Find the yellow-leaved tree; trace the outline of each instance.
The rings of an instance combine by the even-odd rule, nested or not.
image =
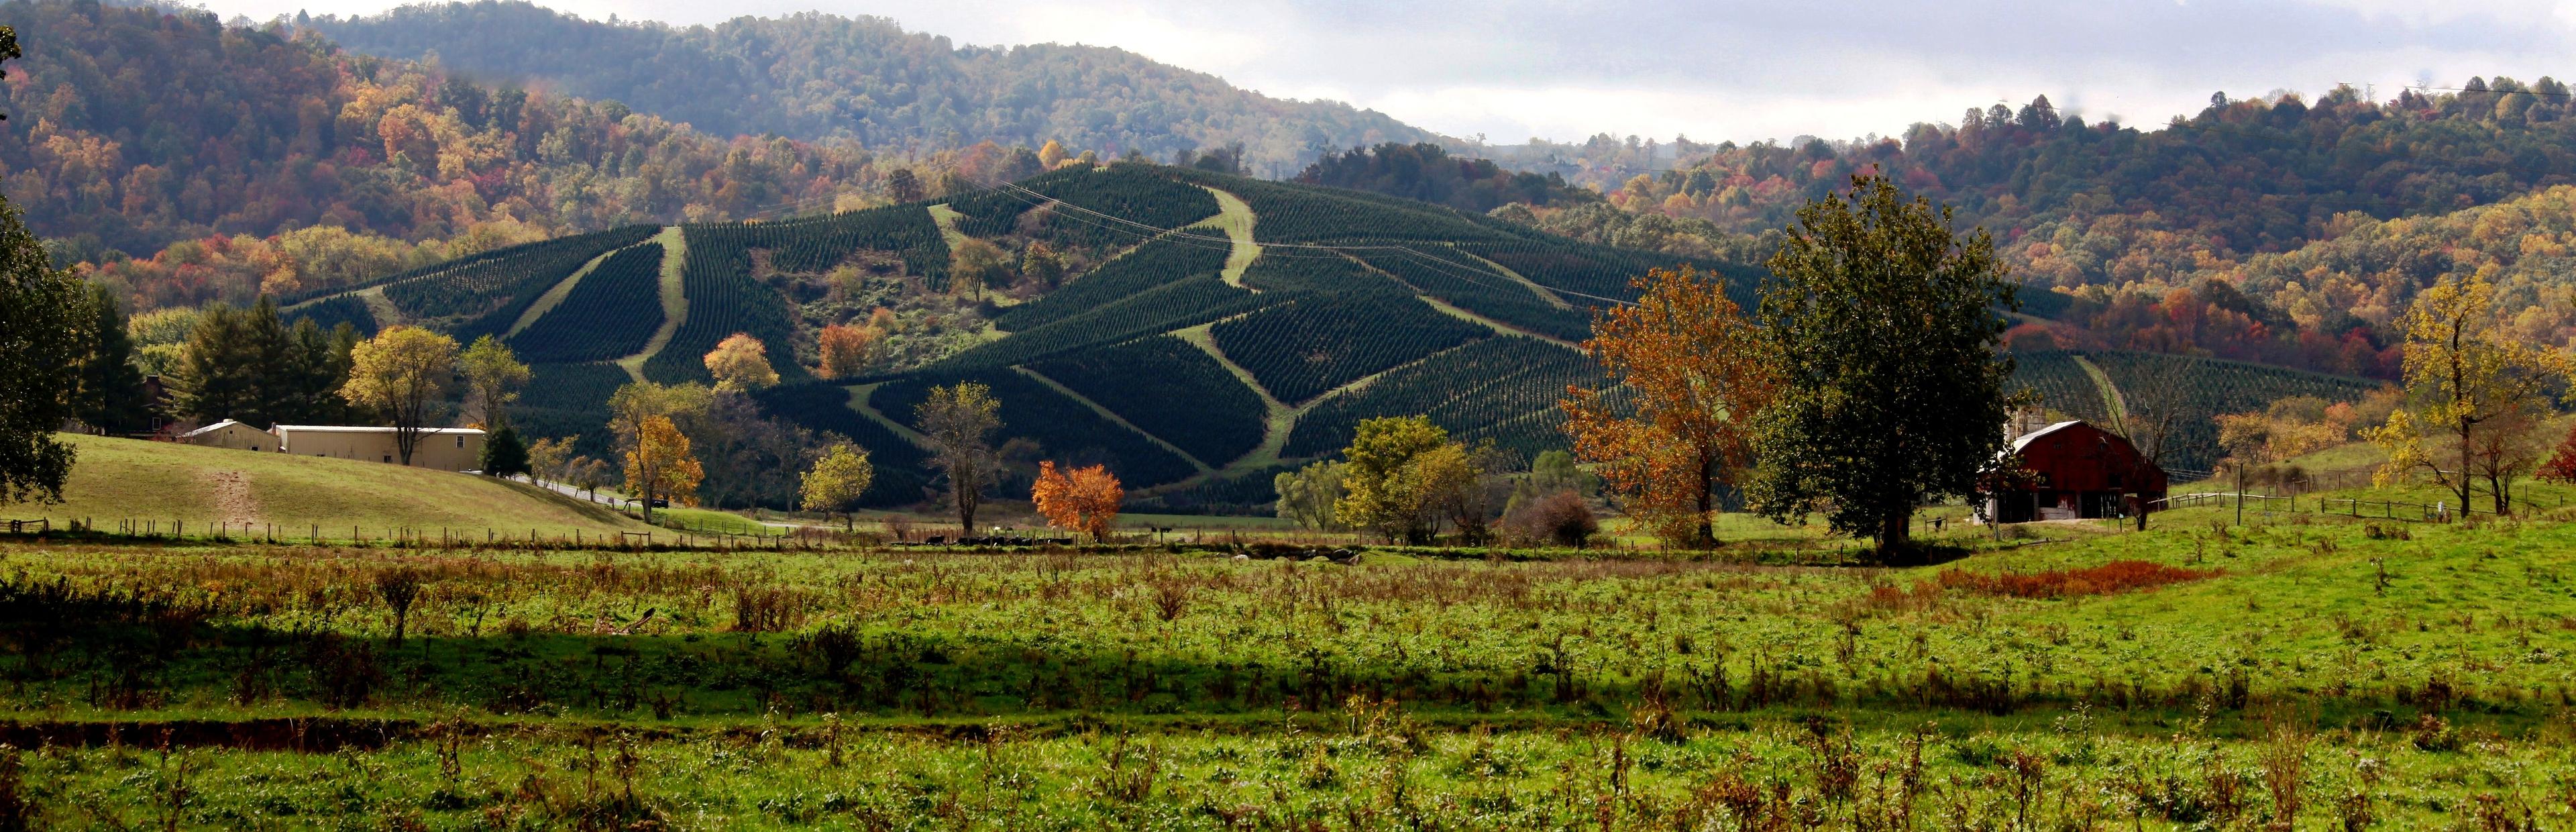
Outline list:
[[[692,457],[690,441],[668,417],[656,415],[645,419],[639,432],[625,454],[625,490],[641,500],[645,518],[650,521],[652,502],[660,498],[667,498],[688,505],[696,505],[694,492],[703,477],[702,465]]]
[[[765,345],[755,337],[738,332],[722,340],[715,349],[704,355],[703,361],[710,374],[716,379],[718,389],[742,391],[746,392],[776,385],[780,379],[767,358]]]
[[[704,412],[711,402],[708,388],[694,384],[666,386],[648,382],[633,382],[620,387],[607,402],[612,415],[609,425],[627,462],[629,496],[643,500],[645,518],[649,521],[652,499],[670,493],[660,490],[660,467],[672,458],[670,436],[678,436],[680,458],[688,455],[687,441],[672,422],[671,416]],[[655,420],[668,428],[669,435],[657,437],[654,444],[647,446],[647,434],[657,431]],[[689,476],[689,491],[693,491],[699,475]],[[698,465],[693,461],[688,464],[694,471]]]
[[[350,373],[340,392],[352,405],[375,410],[394,429],[397,454],[401,463],[408,465],[422,430],[443,406],[446,387],[455,370],[458,346],[452,338],[420,328],[398,325],[384,329],[373,338],[356,344],[352,351]]]
[[[1618,382],[1597,390],[1572,385],[1561,405],[1569,417],[1565,428],[1580,459],[1596,464],[1604,485],[1621,498],[1623,507],[1672,545],[1702,547],[1714,544],[1712,521],[1721,485],[1732,483],[1750,462],[1753,437],[1752,416],[1768,405],[1779,380],[1755,329],[1719,283],[1687,267],[1679,270],[1657,269],[1631,283],[1642,293],[1637,304],[1613,308],[1595,318],[1594,337],[1583,345]],[[1625,391],[1621,403],[1610,400],[1613,389]]]
[[[2368,437],[2390,454],[2375,478],[2383,486],[2419,470],[2452,492],[2465,511],[2478,484],[2483,483],[2497,514],[2510,512],[2510,482],[2538,464],[2543,442],[2532,429],[2549,408],[2551,391],[2562,385],[2570,367],[2566,354],[2531,344],[2499,330],[2493,311],[2492,266],[2465,277],[2452,276],[2419,294],[2403,319],[2403,404]]]
[[[801,505],[804,510],[843,514],[845,521],[845,531],[854,528],[854,521],[848,509],[864,494],[873,482],[873,466],[866,451],[846,442],[834,445],[800,480]]]
[[[1096,542],[1105,540],[1120,511],[1123,500],[1123,485],[1102,464],[1067,470],[1057,468],[1052,461],[1042,461],[1039,474],[1032,491],[1032,501],[1040,514],[1048,519],[1049,526],[1088,535]]]
[[[1335,516],[1346,526],[1380,531],[1391,539],[1416,544],[1430,542],[1444,519],[1456,519],[1467,491],[1475,487],[1483,472],[1478,453],[1450,440],[1447,432],[1424,416],[1367,418],[1357,425],[1352,443],[1344,450],[1343,494],[1334,506]]]

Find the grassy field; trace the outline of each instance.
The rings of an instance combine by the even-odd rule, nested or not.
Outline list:
[[[278,546],[162,546],[19,541],[0,545],[0,740],[20,748],[0,764],[0,813],[33,806],[40,827],[749,828],[1868,828],[2524,828],[2576,822],[2564,785],[2574,779],[2576,524],[2561,516],[2439,525],[2297,515],[2243,527],[2215,508],[2168,512],[2145,534],[2080,523],[2031,525],[1943,566],[1893,569],[1754,563],[1839,559],[1829,548],[1725,551],[1713,557],[1371,553],[1348,565],[1270,549],[978,554],[929,551],[559,553]]]
[[[319,525],[322,538],[349,540],[355,525],[369,538],[387,537],[392,529],[424,530],[434,539],[442,528],[480,536],[486,528],[524,538],[531,530],[548,537],[647,530],[644,525],[602,506],[528,485],[471,475],[367,462],[66,434],[79,455],[59,505],[0,508],[0,516],[19,518],[47,517],[59,524],[90,519],[111,532],[124,520],[152,521],[163,533],[180,523],[191,536],[224,525],[275,528],[278,535],[304,539]]]

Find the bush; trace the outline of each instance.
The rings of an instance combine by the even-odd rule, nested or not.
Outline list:
[[[1571,491],[1560,491],[1519,505],[1504,518],[1505,533],[1517,544],[1551,543],[1561,546],[1580,548],[1600,529],[1596,517],[1580,496]]]

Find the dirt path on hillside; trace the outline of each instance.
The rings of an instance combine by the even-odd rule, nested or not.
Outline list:
[[[221,523],[247,525],[257,522],[257,504],[251,494],[249,476],[246,472],[231,470],[213,470],[203,474],[212,505],[218,515],[214,519]]]

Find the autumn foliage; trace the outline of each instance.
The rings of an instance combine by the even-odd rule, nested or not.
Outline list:
[[[626,472],[625,491],[648,500],[665,496],[683,505],[696,505],[695,492],[703,477],[703,467],[693,456],[690,441],[669,417],[654,415],[645,419],[637,436],[625,454]]]
[[[1597,464],[1605,486],[1621,497],[1627,512],[1644,520],[1665,540],[1686,545],[1706,545],[1713,540],[1711,522],[1718,487],[1751,462],[1751,416],[1770,402],[1778,381],[1753,328],[1720,283],[1686,267],[1678,271],[1656,269],[1632,284],[1643,293],[1638,304],[1613,308],[1596,319],[1595,337],[1584,346],[1630,395],[1633,411],[1610,400],[1609,389],[1570,387],[1563,405],[1578,458]]]
[[[767,359],[765,345],[752,335],[738,332],[726,338],[702,358],[704,365],[717,380],[719,389],[754,390],[776,385],[780,378]]]
[[[1043,461],[1032,494],[1032,501],[1040,514],[1055,528],[1086,534],[1097,540],[1105,540],[1118,515],[1123,498],[1123,488],[1118,479],[1101,465],[1067,470],[1060,469],[1051,461]]]
[[[820,365],[816,375],[827,380],[848,378],[860,375],[872,361],[875,345],[881,333],[875,328],[833,323],[823,328],[819,336]]]

